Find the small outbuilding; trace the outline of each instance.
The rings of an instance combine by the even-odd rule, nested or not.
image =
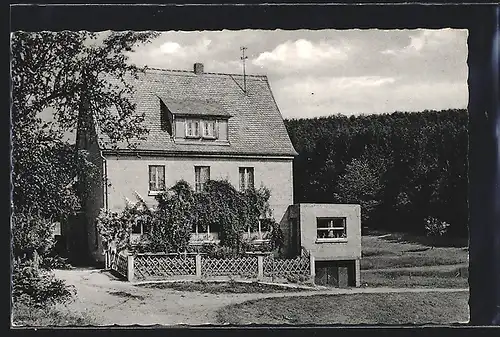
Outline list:
[[[286,213],[281,222],[282,229],[285,234],[284,251],[285,255],[291,257],[303,254],[311,254],[315,261],[315,283],[319,285],[325,285],[337,287],[360,286],[361,233],[361,210],[360,205],[348,204],[315,204],[303,203],[289,206]]]

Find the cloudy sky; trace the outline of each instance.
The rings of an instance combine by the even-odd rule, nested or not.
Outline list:
[[[150,44],[140,47],[129,56],[132,63],[158,68],[192,70],[194,62],[203,62],[207,72],[242,73],[241,46],[247,47],[247,74],[267,74],[282,115],[286,118],[315,117],[341,113],[348,115],[367,113],[378,113],[400,111],[420,111],[426,109],[466,108],[468,99],[467,88],[467,30],[447,30],[327,30],[267,31],[261,30],[186,32],[164,32]]]

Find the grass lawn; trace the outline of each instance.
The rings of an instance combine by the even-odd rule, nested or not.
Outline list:
[[[457,292],[455,293],[399,293],[377,294],[320,295],[286,298],[272,298],[250,301],[225,307],[218,311],[217,316],[218,322],[223,324],[352,324],[447,324],[468,321],[468,292]]]
[[[446,240],[438,237],[437,242],[433,242],[431,238],[398,233],[374,233],[362,237],[361,282],[363,286],[383,286],[406,287],[418,286],[451,287],[466,288],[468,286],[466,273],[460,272],[460,268],[466,267],[468,262],[467,240]],[[414,268],[414,270],[406,270],[400,268]]]
[[[178,282],[156,283],[137,285],[140,287],[163,289],[171,289],[179,291],[187,291],[194,292],[194,291],[213,294],[230,293],[274,293],[285,292],[304,291],[304,289],[289,287],[285,287],[277,285],[269,285],[256,282],[246,283],[230,281],[226,282]]]
[[[78,314],[69,311],[63,307],[51,306],[40,308],[34,308],[34,307],[16,303],[12,308],[12,323],[14,327],[36,327],[41,326],[45,327],[50,326],[81,326],[92,325],[94,321],[92,317],[84,313]]]

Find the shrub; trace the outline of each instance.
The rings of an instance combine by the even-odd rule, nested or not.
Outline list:
[[[206,244],[202,246],[201,252],[212,258],[229,258],[234,257],[237,255],[236,251],[232,248],[224,246],[220,246],[215,244]]]
[[[194,192],[187,182],[181,180],[164,193],[157,195],[158,208],[155,214],[152,224],[150,239],[150,250],[157,252],[186,252],[191,235],[192,223],[192,216],[194,201]]]
[[[23,261],[16,259],[13,264],[12,285],[12,294],[14,302],[20,302],[37,307],[45,306],[46,304],[63,303],[71,300],[75,292],[74,288],[65,284],[62,280],[56,279],[50,271],[42,269],[36,260],[29,260]]]
[[[55,245],[55,241],[52,234],[53,226],[53,222],[49,219],[43,217],[37,213],[14,213],[12,219],[12,252],[15,258],[27,259],[32,258],[35,252],[41,256],[48,254]]]
[[[444,235],[447,231],[447,230],[450,225],[447,223],[438,219],[431,217],[427,217],[425,220],[425,229],[428,236],[440,236]]]

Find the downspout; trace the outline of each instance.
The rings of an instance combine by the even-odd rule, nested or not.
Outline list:
[[[104,189],[104,202],[105,210],[108,210],[108,191],[107,166],[107,162],[105,157],[103,156],[102,151],[103,150],[99,150],[100,157],[102,160],[103,165],[103,169]]]

